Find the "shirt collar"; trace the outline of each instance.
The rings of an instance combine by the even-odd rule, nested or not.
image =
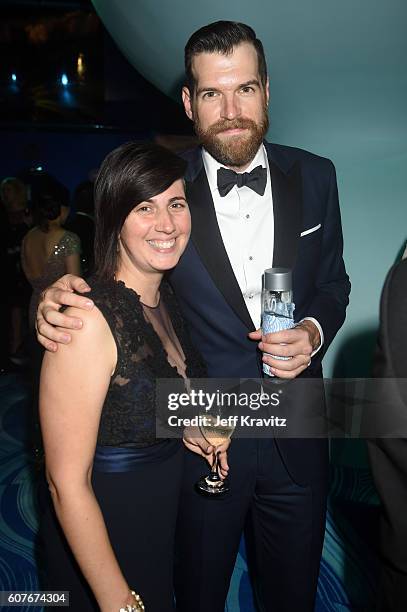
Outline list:
[[[227,167],[215,160],[211,154],[204,148],[202,148],[202,154],[203,162],[211,192],[214,193],[219,193],[217,185],[217,170],[220,168],[225,168]],[[255,156],[248,167],[244,172],[249,172],[260,165],[268,170],[268,157],[263,143],[259,148]]]

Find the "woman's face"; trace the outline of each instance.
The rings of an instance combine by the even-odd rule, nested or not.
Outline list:
[[[150,199],[137,205],[127,217],[122,227],[119,238],[121,264],[131,264],[141,271],[149,273],[154,272],[163,272],[172,268],[177,264],[187,244],[191,229],[191,221],[189,209],[185,196],[183,181],[181,179],[176,181],[165,191]]]

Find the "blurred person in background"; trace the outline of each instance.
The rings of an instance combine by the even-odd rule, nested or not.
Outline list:
[[[68,188],[55,177],[41,168],[31,168],[21,173],[25,183],[29,187],[31,206],[34,225],[38,225],[40,221],[38,217],[41,199],[44,194],[49,194],[59,201],[61,208],[61,225],[65,226],[70,214],[70,194]]]
[[[373,478],[381,503],[379,551],[381,559],[381,576],[376,608],[377,612],[405,612],[407,608],[407,438],[382,436],[368,441],[368,449]],[[406,389],[407,373],[406,347],[407,343],[407,258],[394,265],[388,273],[381,296],[379,337],[373,364],[373,377],[391,379],[385,387],[382,411],[388,414],[396,407],[399,415],[405,414],[407,409],[407,393]]]
[[[7,177],[0,183],[0,194],[5,213],[4,218],[5,226],[2,230],[2,239],[4,239],[5,252],[4,271],[6,302],[5,306],[7,310],[6,317],[8,328],[7,348],[11,362],[16,365],[22,365],[24,358],[23,346],[26,335],[26,314],[31,292],[30,286],[27,282],[21,267],[21,244],[32,223],[32,219],[28,206],[27,189],[25,184],[19,179],[15,177]]]
[[[94,185],[92,181],[84,181],[77,186],[74,192],[72,203],[73,214],[69,216],[64,226],[68,230],[78,235],[80,239],[82,251],[81,256],[81,266],[84,277],[86,277],[91,273],[93,266],[93,249],[95,228],[94,219],[94,198],[93,193]]]
[[[68,273],[78,274],[81,270],[80,261],[81,244],[78,236],[62,227],[66,217],[66,207],[59,197],[58,190],[50,189],[37,196],[36,211],[36,217],[37,225],[28,232],[23,241],[21,252],[24,272],[33,289],[29,311],[29,324],[32,331],[35,326],[35,314],[41,292],[62,274]]]
[[[21,259],[24,272],[33,289],[29,306],[29,326],[30,334],[29,349],[32,391],[32,446],[35,457],[40,461],[42,457],[42,445],[38,419],[38,402],[39,380],[43,351],[35,340],[35,324],[36,310],[42,291],[62,273],[77,273],[81,272],[80,257],[81,249],[80,240],[78,236],[62,227],[69,210],[64,196],[68,193],[64,186],[54,180],[42,182],[42,190],[37,190],[35,196],[35,213],[36,225],[24,237],[21,250]]]

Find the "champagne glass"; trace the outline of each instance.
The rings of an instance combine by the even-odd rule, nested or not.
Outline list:
[[[230,488],[227,479],[222,480],[219,474],[219,453],[217,448],[230,438],[235,428],[228,419],[221,419],[220,414],[207,414],[202,416],[199,427],[202,434],[209,444],[215,447],[212,467],[209,474],[202,476],[196,484],[196,489],[202,494],[213,497],[222,495],[228,492]]]

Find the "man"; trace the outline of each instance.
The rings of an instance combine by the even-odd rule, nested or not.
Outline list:
[[[185,48],[186,83],[182,93],[186,113],[193,122],[203,147],[188,153],[187,195],[192,217],[192,240],[170,279],[190,327],[194,343],[205,359],[210,376],[228,378],[260,378],[262,360],[271,366],[276,377],[293,379],[301,374],[320,378],[322,357],[343,322],[350,288],[342,258],[342,236],[334,167],[330,161],[301,150],[263,142],[268,126],[269,85],[263,47],[251,28],[243,24],[221,20],[194,32]],[[324,530],[328,464],[326,440],[233,440],[228,452],[231,486],[230,494],[216,501],[201,498],[193,489],[203,470],[201,455],[206,456],[208,449],[203,440],[190,437],[185,442],[194,453],[187,453],[183,494],[180,505],[176,585],[177,607],[181,612],[223,611],[243,527],[247,526],[247,541],[252,557],[257,600],[264,611],[313,611]],[[260,327],[261,273],[272,265],[292,268],[297,327],[261,338]],[[73,322],[54,310],[62,303],[84,305],[86,300],[54,288],[47,291],[38,320],[39,332],[56,342],[67,338],[44,322],[71,327]],[[58,287],[81,290],[80,282],[61,278]],[[56,350],[56,343],[42,338],[44,346]],[[264,353],[290,359],[279,360]]]
[[[380,522],[380,551],[382,564],[381,579],[377,608],[377,612],[404,612],[407,608],[407,439],[384,437],[368,441],[368,449],[374,482],[382,503],[382,510]],[[393,266],[389,273],[384,286],[381,301],[379,340],[374,362],[373,377],[392,379],[383,387],[383,402],[380,406],[384,413],[392,413],[396,407],[399,416],[405,414],[407,403],[406,383],[407,375],[407,361],[405,355],[407,340],[407,260],[405,259]]]

